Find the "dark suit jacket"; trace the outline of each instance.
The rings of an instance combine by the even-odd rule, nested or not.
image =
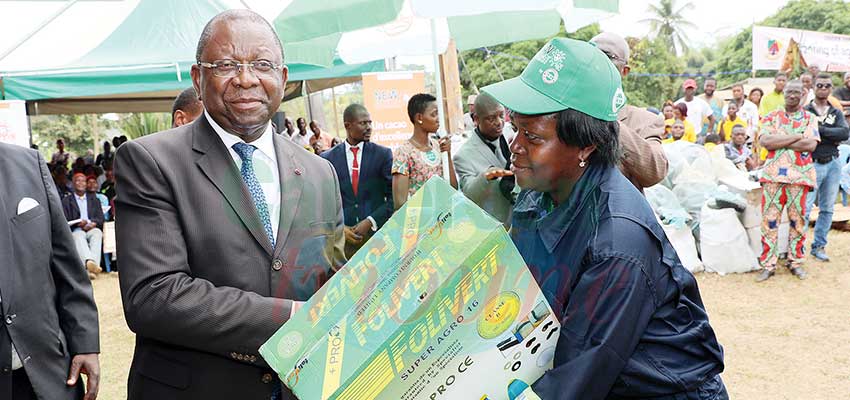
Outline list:
[[[65,384],[69,372],[70,360],[74,354],[99,353],[98,316],[89,279],[76,251],[53,181],[44,161],[36,151],[0,143],[0,198],[0,260],[0,293],[3,315],[11,318],[12,323],[6,325],[36,394],[43,399],[73,399],[81,394],[82,380],[72,389]],[[39,205],[18,215],[17,206],[24,197],[34,199]]]
[[[231,156],[204,116],[190,124],[128,142],[119,147],[115,161],[117,242],[121,261],[120,283],[127,325],[137,334],[135,352],[129,376],[128,399],[270,399],[273,373],[258,353],[258,348],[288,319],[293,300],[306,301],[345,261],[343,253],[344,238],[338,180],[329,163],[278,135],[273,136],[281,183],[281,214],[276,246],[272,247],[238,169]]]
[[[94,194],[86,192],[86,195],[88,216],[90,221],[95,222],[98,228],[102,230],[104,222],[104,216],[101,203]],[[62,208],[67,221],[71,221],[80,218],[81,213],[78,205],[76,201],[76,193],[71,194],[62,198]]]
[[[354,194],[346,156],[346,146],[343,142],[320,156],[331,162],[339,179],[343,206],[344,221],[346,226],[353,226],[370,216],[374,219],[378,226],[375,228],[380,228],[393,213],[392,186],[391,168],[392,164],[392,152],[389,148],[369,142],[363,142],[362,157],[358,157],[360,162],[358,193],[356,197]]]

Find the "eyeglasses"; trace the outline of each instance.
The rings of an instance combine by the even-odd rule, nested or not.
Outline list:
[[[199,62],[196,64],[202,67],[211,69],[214,75],[220,77],[232,77],[237,76],[241,72],[243,68],[247,67],[258,77],[269,77],[275,74],[275,71],[280,69],[283,65],[278,65],[266,60],[258,60],[245,63],[239,63],[233,60],[217,60],[212,63],[204,62]]]
[[[816,88],[820,89],[825,88],[830,88],[834,86],[830,83],[817,83],[816,86]]]

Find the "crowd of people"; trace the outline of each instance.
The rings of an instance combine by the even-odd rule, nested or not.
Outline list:
[[[762,186],[762,249],[759,259],[762,269],[756,280],[762,282],[774,275],[779,259],[780,241],[788,241],[787,268],[801,280],[807,276],[802,264],[805,258],[806,238],[810,213],[816,202],[819,212],[809,253],[817,260],[830,261],[826,251],[827,240],[842,174],[847,174],[848,156],[848,114],[844,107],[850,104],[850,73],[844,75],[844,86],[833,91],[833,76],[813,67],[789,82],[787,73],[781,72],[775,76],[773,89],[766,94],[759,87],[751,88],[748,98],[744,96],[744,85],[739,83],[732,84],[732,98],[727,100],[715,97],[716,81],[712,76],[705,79],[702,94],[696,96],[697,82],[691,78],[683,82],[684,97],[674,102],[669,100],[660,108],[665,120],[664,144],[681,140],[704,145],[707,151],[721,151],[735,166],[744,171],[756,171]],[[784,214],[789,220],[790,233],[788,239],[779,236],[779,226]],[[847,147],[844,158],[840,157],[839,145]]]
[[[716,80],[706,79],[700,96],[692,78],[683,82],[684,97],[652,111],[628,104],[620,82],[630,73],[628,43],[616,34],[602,33],[588,42],[558,38],[549,41],[518,77],[485,87],[470,101],[470,129],[458,150],[448,137],[435,137],[441,123],[435,97],[424,93],[411,96],[406,109],[412,127],[410,139],[393,150],[372,142],[372,115],[362,104],[350,104],[342,114],[346,138],[332,138],[314,121],[283,119],[281,130],[271,122],[281,103],[287,76],[280,39],[266,20],[251,11],[231,10],[214,17],[204,28],[191,72],[193,87],[178,95],[172,110],[173,129],[130,141],[118,137],[96,157],[70,158],[61,139],[48,164],[35,155],[0,145],[0,164],[21,182],[10,194],[22,198],[13,220],[27,242],[0,240],[35,252],[48,246],[55,250],[35,258],[51,274],[44,302],[30,297],[40,314],[16,306],[7,287],[0,283],[6,325],[0,325],[0,393],[22,398],[76,398],[84,390],[77,380],[81,371],[88,375],[87,398],[96,398],[99,376],[97,319],[89,279],[100,273],[104,222],[117,219],[116,242],[121,261],[120,283],[126,321],[137,337],[128,384],[128,398],[294,399],[256,350],[293,314],[429,179],[439,175],[509,229],[511,237],[561,324],[553,369],[527,389],[526,398],[676,398],[729,399],[722,379],[723,355],[692,274],[685,269],[641,192],[665,179],[669,168],[663,144],[685,140],[721,153],[742,170],[761,170],[764,222],[761,282],[773,275],[778,261],[777,226],[785,209],[792,222],[788,255],[790,272],[802,279],[807,214],[816,198],[820,209],[811,255],[826,261],[826,237],[840,169],[837,146],[849,137],[843,106],[850,106],[850,89],[833,92],[830,74],[810,73],[788,83],[785,74],[777,74],[772,92],[733,86],[731,101],[715,96]],[[58,332],[62,355],[42,356],[44,334],[32,332],[32,323],[47,314],[45,332]],[[47,171],[52,183],[23,168]],[[31,264],[12,258],[14,266]]]
[[[97,275],[105,270],[109,272],[117,272],[117,263],[111,259],[111,253],[104,259],[103,248],[103,232],[105,222],[114,221],[113,202],[115,195],[115,182],[113,170],[113,162],[115,155],[115,149],[128,140],[123,134],[103,143],[102,152],[95,157],[90,149],[85,156],[75,157],[71,163],[71,154],[66,151],[64,139],[57,139],[55,151],[46,165],[51,176],[65,216],[69,224],[79,257],[86,267],[90,279],[96,279]]]

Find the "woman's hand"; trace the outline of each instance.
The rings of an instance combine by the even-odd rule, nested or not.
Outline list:
[[[440,147],[440,151],[442,152],[446,152],[451,153],[451,135],[447,135],[447,136],[440,138],[438,142]]]

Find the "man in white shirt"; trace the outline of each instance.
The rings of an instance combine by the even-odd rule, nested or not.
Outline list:
[[[688,114],[687,118],[691,123],[700,141],[707,134],[703,129],[703,120],[708,118],[708,131],[713,133],[715,121],[713,111],[708,103],[701,99],[695,97],[697,85],[695,80],[691,79],[687,79],[683,84],[683,88],[685,93],[684,97],[674,103],[684,103],[688,109]]]
[[[307,125],[306,121],[303,117],[299,117],[296,121],[298,131],[292,134],[290,137],[293,142],[302,147],[306,148],[310,146],[310,138],[312,135],[307,129]]]
[[[77,221],[70,226],[78,254],[89,272],[91,278],[95,278],[97,273],[101,272],[100,264],[102,252],[102,244],[104,217],[101,204],[94,194],[87,192],[87,177],[82,173],[75,173],[72,178],[74,193],[62,199],[63,209],[66,219],[70,222]]]
[[[371,142],[372,122],[368,110],[360,104],[351,104],[344,110],[343,117],[347,137],[345,141],[320,155],[332,164],[339,180],[343,207],[346,257],[350,258],[368,239],[376,231],[381,227],[392,214],[394,209],[392,195],[392,151],[388,148]]]
[[[737,83],[732,86],[733,101],[738,105],[737,115],[747,123],[746,132],[749,138],[752,139],[753,135],[758,126],[759,118],[758,106],[757,106],[746,98],[743,85],[742,83]],[[725,104],[721,115],[727,115],[728,109],[728,104]]]

